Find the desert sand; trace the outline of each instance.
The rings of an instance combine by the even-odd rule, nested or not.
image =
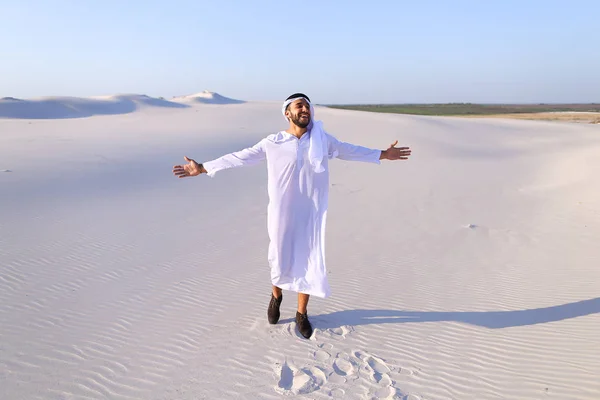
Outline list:
[[[600,113],[594,112],[533,112],[529,113],[521,113],[499,114],[472,116],[461,116],[464,118],[503,118],[527,120],[554,121],[565,122],[581,123],[600,124]]]
[[[175,178],[170,170],[186,155],[201,162],[249,146],[267,135],[286,128],[278,102],[243,102],[208,93],[163,100],[138,94],[91,98],[0,99],[0,399],[393,399],[600,399],[600,184],[600,125],[481,118],[470,119],[365,113],[316,107],[316,116],[338,139],[383,150],[396,139],[413,150],[410,161],[377,165],[332,161],[326,259],[333,293],[329,299],[312,298],[307,309],[316,333],[307,341],[294,331],[295,295],[285,291],[280,323],[270,326],[265,315],[270,295],[266,224],[266,173],[264,165],[220,172],[214,177]]]

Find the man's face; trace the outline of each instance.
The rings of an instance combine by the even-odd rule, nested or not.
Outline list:
[[[289,119],[296,125],[301,128],[305,128],[309,125],[311,118],[310,109],[310,105],[306,100],[302,99],[298,99],[289,105],[286,113]]]

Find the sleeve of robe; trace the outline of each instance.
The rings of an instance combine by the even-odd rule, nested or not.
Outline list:
[[[373,149],[341,141],[329,134],[326,134],[328,141],[328,151],[330,159],[335,157],[342,160],[367,162],[379,164],[381,163],[380,158],[382,150],[377,149]]]
[[[266,155],[264,145],[264,141],[261,141],[251,147],[238,151],[224,155],[216,159],[202,163],[207,172],[207,175],[211,177],[217,172],[223,170],[238,167],[254,165],[266,159]]]

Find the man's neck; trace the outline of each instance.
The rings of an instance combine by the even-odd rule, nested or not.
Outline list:
[[[297,137],[297,138],[301,138],[307,131],[307,128],[301,128],[296,125],[292,123],[290,123],[290,126],[288,130],[286,130],[286,132],[291,134]]]

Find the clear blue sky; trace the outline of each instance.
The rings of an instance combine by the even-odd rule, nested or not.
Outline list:
[[[207,89],[229,97],[247,100],[281,100],[296,91],[306,92],[316,103],[466,102],[600,102],[600,0],[506,0],[414,0],[378,1],[305,0],[301,1],[229,0],[96,0],[0,0],[0,97],[83,96],[134,93],[168,97],[198,92]]]

